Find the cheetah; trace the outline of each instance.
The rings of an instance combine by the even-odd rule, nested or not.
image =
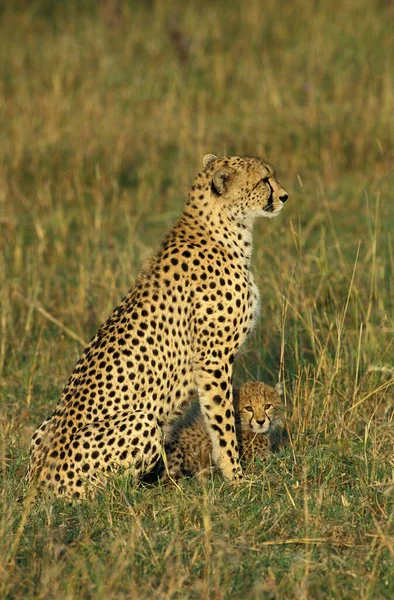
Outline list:
[[[138,479],[158,462],[163,449],[163,441],[174,419],[183,412],[194,392],[198,394],[200,406],[212,441],[212,456],[224,477],[231,481],[241,480],[242,473],[236,436],[232,398],[232,373],[235,356],[253,327],[259,303],[259,294],[251,273],[252,229],[256,217],[277,217],[289,196],[276,179],[274,168],[260,158],[205,155],[202,168],[191,187],[183,213],[168,233],[159,249],[148,262],[127,294],[100,328],[84,351],[66,385],[52,415],[39,426],[32,437],[27,483],[35,489],[46,489],[56,496],[82,498],[96,491],[110,473],[128,470]]]
[[[233,389],[233,399],[237,439],[241,458],[245,465],[252,463],[255,457],[263,458],[270,452],[282,444],[285,437],[283,429],[284,422],[281,397],[283,392],[282,384],[277,384],[274,388],[258,381],[243,384],[239,389]],[[161,479],[171,478],[175,480],[185,475],[202,473],[212,466],[212,444],[205,425],[205,421],[197,404],[176,422],[169,434],[165,444],[166,468],[161,468]]]

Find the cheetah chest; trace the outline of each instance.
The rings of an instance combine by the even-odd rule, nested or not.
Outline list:
[[[250,300],[249,304],[250,316],[250,329],[253,329],[257,319],[260,309],[260,293],[258,288],[255,282],[252,274],[250,272],[249,277],[249,288]]]

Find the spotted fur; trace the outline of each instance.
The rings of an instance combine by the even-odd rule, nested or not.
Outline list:
[[[245,465],[252,463],[255,457],[263,458],[275,447],[279,446],[284,438],[283,429],[283,410],[281,398],[282,388],[279,384],[274,388],[261,382],[248,382],[233,391],[233,398],[237,439],[241,458]],[[213,466],[212,449],[212,443],[206,427],[205,421],[197,404],[175,423],[165,443],[166,467],[162,467],[162,478],[178,479],[184,475],[193,475],[201,472]]]
[[[28,482],[52,490],[53,494],[80,497],[94,491],[110,472],[131,469],[137,478],[151,469],[161,456],[163,439],[171,423],[190,401],[191,394],[196,391],[212,442],[212,457],[226,478],[237,481],[242,475],[235,429],[231,383],[234,358],[253,326],[260,297],[250,269],[252,250],[252,226],[257,217],[274,217],[281,211],[287,195],[276,179],[273,167],[259,158],[222,157],[207,155],[204,159],[204,168],[197,176],[191,188],[183,213],[123,300],[97,332],[79,360],[52,415],[41,424],[34,434],[31,443]]]

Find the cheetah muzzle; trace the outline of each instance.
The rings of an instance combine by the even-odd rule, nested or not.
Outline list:
[[[30,461],[27,483],[51,490],[54,494],[80,498],[95,491],[111,472],[129,471],[138,478],[149,471],[160,458],[164,439],[174,419],[183,412],[196,391],[211,440],[213,459],[228,480],[238,480],[242,477],[235,427],[231,385],[234,359],[253,326],[260,297],[250,269],[252,250],[252,227],[256,218],[277,216],[288,196],[276,179],[273,167],[261,159],[206,155],[204,168],[197,176],[190,190],[184,211],[167,235],[159,249],[143,269],[129,292],[98,331],[83,353],[62,393],[54,412],[34,433],[30,448]]]

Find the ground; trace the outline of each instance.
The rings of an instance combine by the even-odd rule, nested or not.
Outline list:
[[[151,2],[129,5],[111,0],[58,3],[20,0],[1,4],[0,108],[2,116],[0,198],[0,436],[1,485],[0,582],[2,597],[25,598],[86,598],[308,598],[360,598],[373,600],[394,597],[393,468],[393,192],[394,102],[392,25],[394,5],[390,2],[349,1],[333,10],[328,3],[251,1],[247,9],[234,2],[175,5]],[[143,262],[178,215],[197,163],[205,153],[266,156],[279,170],[279,179],[289,193],[289,201],[277,220],[257,224],[253,264],[262,297],[260,319],[236,366],[235,385],[254,377],[273,385],[279,373],[285,377],[285,400],[290,428],[290,446],[266,462],[245,485],[232,490],[217,476],[204,485],[188,480],[172,488],[156,486],[137,489],[119,479],[91,503],[72,506],[62,502],[17,503],[31,433],[53,407],[85,344],[129,288]]]

